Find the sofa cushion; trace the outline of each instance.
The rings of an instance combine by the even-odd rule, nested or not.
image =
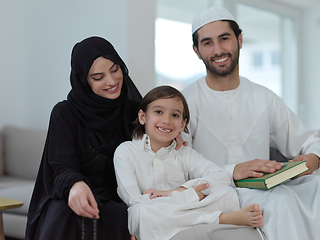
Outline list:
[[[19,208],[6,210],[3,212],[9,212],[18,214],[27,215],[30,202],[35,182],[32,180],[21,179],[10,177],[1,177],[0,182],[0,195],[1,197],[6,198],[17,200],[24,202],[23,206]]]
[[[46,131],[42,130],[35,130],[25,129],[14,127],[7,126],[3,130],[4,151],[5,167],[5,174],[25,178],[34,179],[36,178],[42,154],[46,136]]]
[[[5,239],[25,239],[25,231],[27,223],[27,218],[28,217],[17,214],[7,213],[4,212],[3,215],[3,222],[4,230],[6,237]],[[11,238],[6,238],[8,237],[13,237]]]

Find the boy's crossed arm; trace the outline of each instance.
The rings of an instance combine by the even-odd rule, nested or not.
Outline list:
[[[174,191],[182,192],[186,190],[187,188],[180,186],[179,188],[172,190],[161,191],[156,189],[149,189],[144,192],[143,195],[148,194],[150,194],[150,199],[153,199],[159,197],[166,197],[168,196]],[[205,183],[193,187],[197,194],[199,198],[199,202],[200,201],[205,198],[205,195],[200,191],[202,191],[210,187],[211,186],[207,183]]]

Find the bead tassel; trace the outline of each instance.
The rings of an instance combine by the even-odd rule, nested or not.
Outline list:
[[[97,240],[97,221],[96,216],[94,216],[93,221],[93,240]],[[85,240],[85,228],[84,217],[82,217],[81,230],[81,240]]]

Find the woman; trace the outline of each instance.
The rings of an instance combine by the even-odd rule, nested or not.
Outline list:
[[[69,239],[110,239],[115,240],[131,239],[127,228],[127,215],[126,206],[119,198],[116,192],[116,182],[113,164],[113,154],[119,144],[130,139],[132,131],[132,122],[136,117],[141,96],[128,75],[128,69],[111,44],[104,39],[97,37],[90,37],[75,45],[72,52],[71,61],[71,84],[72,88],[66,100],[58,103],[52,110],[46,141],[39,171],[29,209],[28,220],[26,232],[26,239]]]

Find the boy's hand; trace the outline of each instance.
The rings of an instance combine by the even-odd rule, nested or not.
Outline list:
[[[153,199],[157,197],[166,197],[170,195],[170,193],[174,190],[162,191],[154,189],[150,189],[146,190],[143,194],[143,195],[148,194],[152,195],[150,197],[150,199]]]
[[[198,194],[199,200],[200,201],[204,199],[205,197],[205,195],[200,191],[202,191],[210,187],[211,186],[207,183],[203,184],[196,186],[193,187],[197,194]]]
[[[177,191],[181,192],[187,189],[183,187],[179,187],[178,189],[163,191],[158,190],[154,189],[149,189],[144,192],[143,195],[147,194],[151,194],[150,199],[153,199],[157,197],[166,197],[170,195],[172,191]]]

